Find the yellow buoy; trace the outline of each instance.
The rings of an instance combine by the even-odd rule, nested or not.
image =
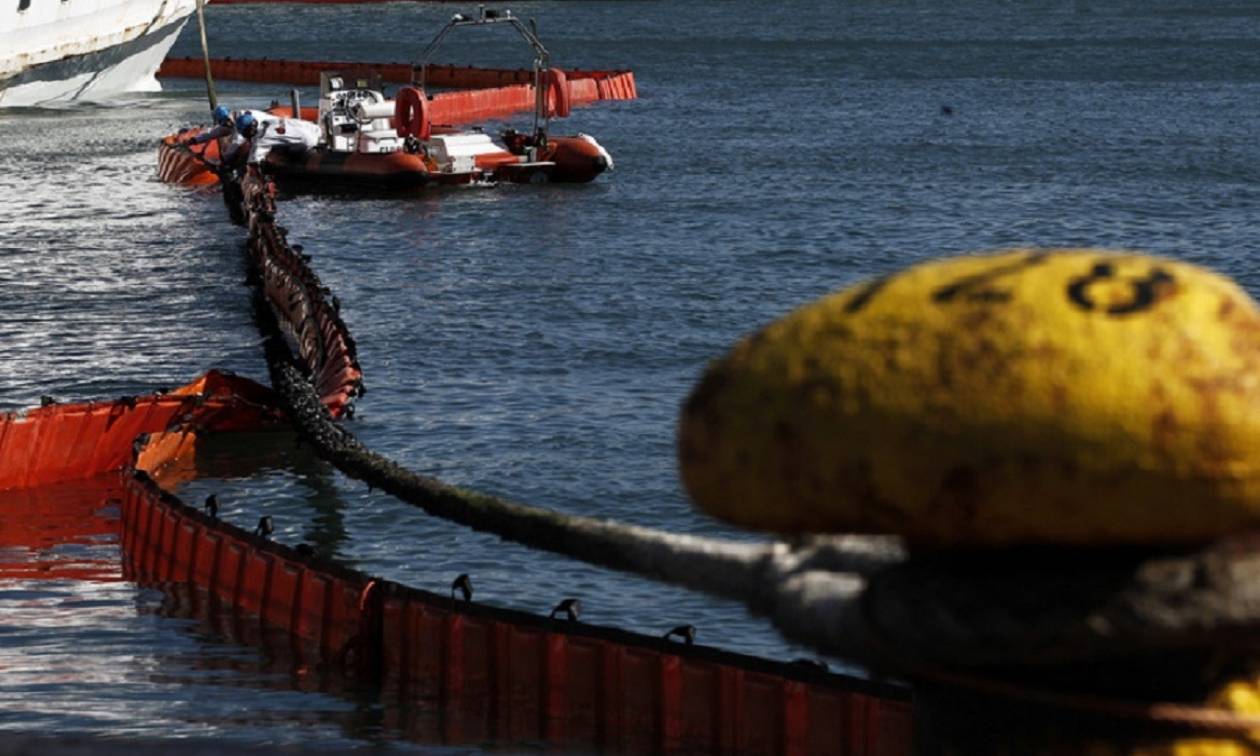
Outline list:
[[[1260,521],[1260,311],[1234,282],[1204,269],[1176,261],[1109,250],[1018,250],[930,262],[834,294],[798,310],[746,339],[709,368],[683,407],[679,431],[680,467],[687,491],[704,511],[746,527],[783,532],[873,532],[902,534],[913,542],[940,545],[1171,543],[1205,541]]]

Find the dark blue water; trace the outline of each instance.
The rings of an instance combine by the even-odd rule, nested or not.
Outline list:
[[[282,204],[283,221],[338,297],[359,349],[369,391],[350,427],[368,446],[446,481],[557,509],[697,533],[732,534],[690,508],[679,486],[672,444],[678,405],[707,362],[755,327],[832,289],[931,256],[1017,245],[1082,245],[1139,248],[1213,266],[1260,291],[1254,217],[1260,174],[1260,8],[1191,2],[870,2],[843,3],[540,2],[513,6],[518,15],[534,16],[558,66],[634,69],[642,99],[578,109],[557,131],[593,133],[617,159],[617,170],[588,186],[450,190],[398,200],[299,196]],[[180,126],[205,120],[200,83],[175,81],[164,92],[107,108],[0,112],[0,334],[9,366],[0,372],[0,407],[29,406],[43,393],[71,399],[134,393],[179,383],[212,365],[266,379],[243,279],[242,232],[228,223],[217,198],[156,183],[154,140]],[[130,584],[18,575],[0,580],[0,728],[341,745],[394,741],[400,736],[354,696],[304,691],[257,653],[170,611],[159,593]],[[271,513],[283,542],[304,540],[367,571],[441,591],[458,572],[472,573],[480,601],[545,613],[563,596],[581,597],[587,621],[655,633],[686,621],[699,627],[699,642],[783,660],[807,654],[740,606],[538,553],[438,521],[339,475],[285,439],[240,437],[217,442],[204,478],[180,491],[192,501],[218,492],[227,516],[246,526]],[[458,5],[399,4],[355,7],[210,7],[211,44],[215,55],[409,61]],[[527,66],[529,51],[502,30],[458,36],[440,58],[458,63]],[[287,97],[283,87],[224,83],[219,94],[231,106],[256,106]],[[40,549],[6,548],[4,562],[64,556],[52,538]],[[104,564],[117,555],[106,537],[75,547]],[[197,55],[194,30],[186,30],[174,54]],[[0,493],[6,516],[25,499]]]

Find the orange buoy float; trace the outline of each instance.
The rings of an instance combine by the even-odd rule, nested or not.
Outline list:
[[[394,120],[398,136],[404,138],[411,136],[421,140],[428,140],[431,135],[431,126],[427,106],[427,98],[423,90],[411,86],[407,86],[400,89],[396,96],[395,105]]]
[[[567,76],[563,70],[553,67],[546,70],[544,88],[547,94],[549,115],[560,117],[569,117],[571,110],[571,94]]]

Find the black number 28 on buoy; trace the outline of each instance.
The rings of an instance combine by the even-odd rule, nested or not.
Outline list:
[[[743,341],[709,368],[683,407],[678,439],[682,478],[689,494],[704,511],[746,527],[783,532],[869,532],[901,534],[913,543],[948,545],[1191,543],[1260,524],[1260,315],[1254,302],[1234,282],[1197,266],[1137,254],[1088,250],[1023,250],[929,262],[837,293],[803,307]]]

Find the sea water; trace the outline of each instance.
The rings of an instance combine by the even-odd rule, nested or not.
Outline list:
[[[615,156],[616,170],[585,186],[518,186],[435,191],[402,198],[295,196],[281,202],[282,222],[336,296],[357,344],[368,390],[349,426],[369,447],[450,483],[553,509],[705,535],[752,539],[694,511],[679,485],[673,440],[679,407],[707,363],[757,327],[832,290],[930,257],[1020,245],[1132,247],[1212,266],[1257,292],[1255,209],[1260,205],[1260,8],[1183,0],[946,3],[876,0],[780,2],[531,2],[511,7],[536,22],[556,66],[634,70],[641,99],[577,108],[555,133],[591,133]],[[0,111],[0,408],[117,396],[177,385],[213,366],[267,379],[244,278],[243,231],[229,223],[217,195],[160,184],[155,176],[157,138],[208,117],[201,81],[170,80],[162,92],[108,105]],[[264,654],[172,609],[163,593],[124,581],[110,528],[92,526],[74,538],[53,526],[41,537],[0,545],[0,728],[114,737],[221,737],[237,742],[346,746],[380,742],[410,748],[372,699],[308,689]],[[458,573],[472,574],[478,601],[545,614],[563,597],[580,598],[584,621],[657,635],[683,622],[697,626],[697,642],[784,661],[813,654],[737,604],[541,553],[440,521],[337,473],[287,436],[250,436],[213,444],[203,478],[179,490],[192,503],[217,493],[223,516],[247,528],[271,514],[280,542],[302,542],[370,573],[441,592]],[[355,6],[210,6],[209,41],[215,56],[410,62],[459,5],[399,3]],[[505,28],[457,31],[437,61],[528,68],[531,51]],[[219,83],[220,100],[235,108],[287,99],[285,86]],[[4,531],[66,495],[0,494]],[[172,54],[199,55],[195,26],[188,27]],[[105,503],[89,515],[108,524],[115,515]],[[528,125],[526,116],[485,126]]]

